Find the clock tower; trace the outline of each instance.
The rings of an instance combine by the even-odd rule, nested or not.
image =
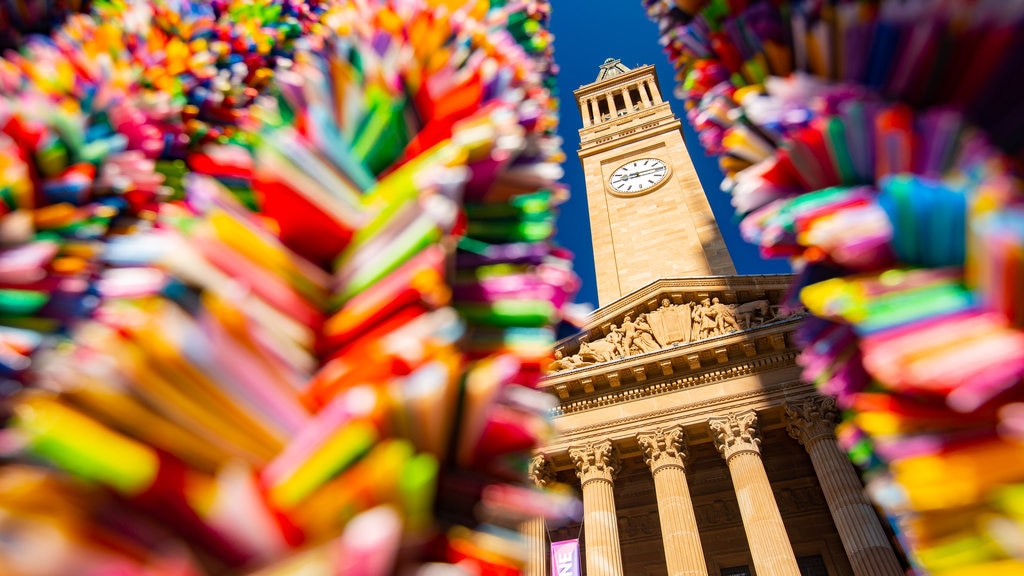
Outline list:
[[[579,154],[585,177],[594,252],[599,306],[603,306],[660,278],[735,274],[735,269],[682,138],[681,123],[661,96],[654,66],[646,65],[631,70],[616,59],[608,59],[601,66],[596,81],[578,89],[574,93],[583,121]]]

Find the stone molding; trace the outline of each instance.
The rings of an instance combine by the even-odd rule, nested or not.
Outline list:
[[[650,467],[652,474],[656,474],[665,467],[674,467],[685,470],[684,463],[687,457],[687,449],[685,435],[682,426],[677,425],[664,428],[660,428],[653,431],[638,433],[636,437],[643,454],[644,461]]]
[[[723,456],[727,462],[736,455],[744,453],[751,453],[760,455],[761,438],[759,433],[757,411],[749,410],[743,412],[731,413],[724,417],[709,419],[708,423],[710,427],[716,448]]]
[[[827,396],[818,396],[798,403],[790,402],[785,404],[785,410],[787,418],[787,431],[790,436],[806,447],[821,439],[835,437],[834,429],[838,418],[838,412],[835,399]]]
[[[761,372],[794,366],[798,352],[791,351],[723,368],[715,369],[669,381],[655,381],[645,387],[634,387],[592,398],[586,398],[560,405],[550,410],[553,416],[565,415],[620,403],[674,391],[737,378]]]
[[[582,486],[593,480],[602,480],[612,483],[621,468],[621,463],[618,451],[611,440],[606,440],[590,443],[583,446],[573,447],[569,449],[568,453],[575,467]]]
[[[637,422],[643,421],[649,423],[654,419],[663,418],[675,420],[680,414],[685,414],[689,417],[699,417],[703,413],[696,411],[702,408],[710,408],[702,412],[712,417],[721,410],[722,404],[735,404],[752,398],[769,400],[770,405],[778,405],[780,402],[770,401],[771,394],[781,392],[787,395],[793,394],[797,389],[805,389],[809,394],[814,392],[812,385],[799,381],[792,381],[768,386],[756,391],[750,391],[698,401],[637,415],[603,421],[599,423],[562,430],[559,437],[565,438],[582,435],[590,431],[593,437],[600,435],[607,436],[610,427],[628,427]]]
[[[581,99],[601,95],[609,91],[620,89],[633,83],[641,78],[649,75],[656,83],[657,77],[656,66],[649,64],[636,67],[602,80],[596,80],[580,87],[572,92],[577,100]]]
[[[533,456],[528,465],[528,476],[534,483],[538,487],[542,488],[547,486],[555,481],[555,470],[552,460],[542,453],[538,453]]]
[[[644,131],[630,130],[622,130],[616,133],[583,142],[581,137],[581,147],[577,153],[581,159],[636,143],[667,132],[678,132],[681,128],[681,122],[673,116],[665,116],[661,121],[657,122],[655,128]]]
[[[626,313],[635,308],[634,312],[650,311],[646,304],[651,301],[658,302],[667,296],[674,304],[682,304],[682,299],[675,296],[690,293],[712,296],[718,296],[728,303],[734,303],[732,296],[747,292],[751,299],[773,298],[768,294],[773,291],[779,299],[786,293],[795,277],[793,274],[762,274],[760,275],[732,275],[702,276],[682,278],[661,278],[618,298],[595,311],[584,326],[582,331],[587,332],[597,329],[606,322],[616,322]],[[564,340],[558,343],[564,344]]]

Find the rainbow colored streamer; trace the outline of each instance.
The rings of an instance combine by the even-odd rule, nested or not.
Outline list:
[[[864,470],[868,491],[895,522],[918,571],[933,574],[1010,574],[1024,569],[1021,547],[1020,487],[1024,473],[1011,463],[1021,459],[1020,393],[1024,388],[1024,335],[1020,318],[1022,193],[1018,172],[1024,151],[1020,121],[1024,114],[1018,77],[1024,12],[1019,5],[992,1],[970,2],[687,0],[644,0],[644,7],[659,26],[661,43],[678,71],[678,90],[703,146],[719,158],[744,237],[769,257],[788,257],[798,271],[800,298],[815,316],[802,327],[804,376],[847,408],[839,438]]]
[[[554,213],[567,194],[562,185],[548,3],[444,0],[243,2],[158,0],[150,2],[96,2],[71,9],[31,2],[25,15],[50,35],[21,37],[0,64],[0,369],[5,379],[5,460],[0,466],[0,519],[26,527],[0,555],[0,563],[14,574],[354,574],[429,573],[456,565],[479,574],[517,574],[523,559],[515,527],[543,509],[554,521],[577,513],[579,505],[565,493],[528,488],[525,473],[531,450],[550,436],[549,398],[535,389],[554,343],[554,328],[578,285],[567,254],[552,244]]]

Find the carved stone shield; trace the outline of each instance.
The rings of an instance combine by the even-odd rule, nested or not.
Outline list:
[[[687,305],[663,307],[648,314],[648,322],[656,340],[663,348],[675,342],[688,342],[690,338],[691,326],[691,303]]]

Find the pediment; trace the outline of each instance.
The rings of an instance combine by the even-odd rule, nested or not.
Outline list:
[[[556,359],[549,372],[558,373],[650,353],[744,331],[792,316],[803,310],[787,308],[784,304],[793,275],[717,276],[657,280],[595,311],[579,333],[558,342],[555,347]]]
[[[792,366],[798,353],[792,336],[805,312],[802,308],[788,309],[784,304],[794,275],[720,276],[658,280],[595,311],[580,332],[557,343],[556,358],[570,359],[573,365],[548,373],[538,385],[558,396],[560,405],[556,413],[563,414],[740,377],[764,371]],[[718,316],[714,316],[715,330],[708,326],[694,337],[697,326],[694,311],[717,298],[720,305],[719,314],[729,309],[732,323],[723,320],[724,329],[718,329]],[[633,336],[629,354],[623,354],[627,331]],[[642,317],[646,322],[635,322],[632,330],[623,328],[627,316],[631,322]],[[686,336],[681,324],[689,317],[690,336]]]

